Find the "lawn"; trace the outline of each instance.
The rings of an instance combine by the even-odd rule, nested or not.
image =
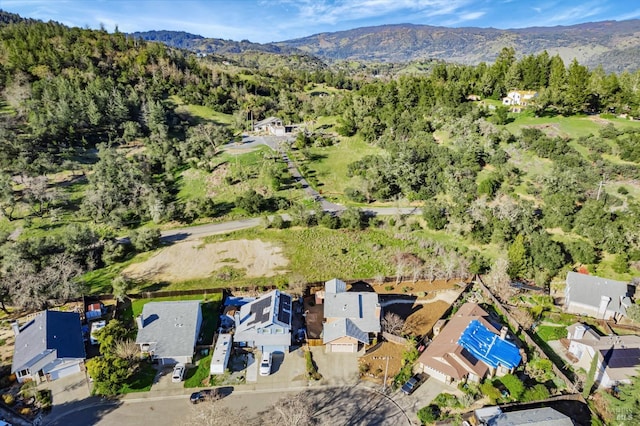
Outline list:
[[[232,115],[218,112],[208,107],[200,105],[186,104],[176,95],[172,95],[169,99],[177,106],[176,113],[186,113],[195,117],[201,120],[210,121],[220,124],[224,124],[228,125],[232,124],[234,120]]]
[[[112,291],[112,282],[125,268],[134,263],[145,261],[157,253],[157,250],[138,254],[126,261],[108,266],[88,272],[81,277],[81,279],[85,285],[85,287],[87,294],[110,294]]]
[[[341,138],[340,143],[329,147],[314,147],[309,150],[315,156],[317,160],[306,164],[312,174],[314,173],[320,183],[316,189],[325,194],[334,196],[340,200],[345,202],[343,194],[346,187],[357,186],[353,179],[347,176],[347,166],[352,163],[368,155],[379,155],[385,152],[381,149],[363,142],[362,137],[357,136],[348,138]]]
[[[184,384],[184,388],[193,388],[200,387],[204,386],[203,380],[207,379],[210,375],[210,366],[212,355],[211,353],[205,357],[201,358],[196,368],[192,368],[187,371],[187,375]]]
[[[553,340],[558,340],[562,338],[567,338],[567,327],[561,326],[541,325],[537,327],[536,332],[540,338],[546,342]]]
[[[150,390],[157,372],[155,368],[150,363],[142,362],[139,370],[124,384],[122,386],[120,390],[120,394],[124,394],[138,392],[146,392]]]

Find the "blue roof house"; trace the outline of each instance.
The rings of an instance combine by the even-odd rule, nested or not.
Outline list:
[[[511,371],[520,364],[522,358],[518,348],[512,343],[502,338],[488,329],[478,320],[471,321],[458,340],[458,344],[464,348],[476,358],[483,362],[495,371],[500,368]]]
[[[12,325],[16,335],[14,353],[11,372],[16,374],[17,381],[21,383],[32,380],[37,382],[50,381],[75,373],[84,371],[84,361],[86,357],[80,318],[79,314],[75,312],[62,312],[45,310],[20,328],[15,321]]]

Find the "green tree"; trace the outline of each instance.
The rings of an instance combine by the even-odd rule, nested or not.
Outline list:
[[[527,251],[524,244],[524,237],[522,234],[518,234],[508,250],[508,258],[509,266],[507,271],[511,279],[523,277],[527,270],[528,259],[527,255]]]
[[[618,253],[615,257],[612,265],[612,269],[617,273],[623,274],[629,272],[629,258],[627,253]]]
[[[157,228],[140,228],[140,229],[132,231],[130,237],[131,243],[135,249],[139,252],[144,252],[152,250],[160,246],[161,231]]]
[[[574,114],[575,113],[584,112],[587,102],[588,94],[589,72],[585,66],[580,65],[576,59],[574,59],[568,68],[567,77],[567,89],[565,93],[565,103],[567,108],[567,112]]]
[[[522,396],[525,391],[525,387],[523,382],[516,376],[512,374],[508,374],[498,379],[508,390],[510,395],[513,400],[518,401]]]
[[[111,320],[107,325],[95,334],[100,346],[100,351],[101,355],[93,358],[87,361],[87,369],[90,376],[92,377],[94,385],[92,392],[99,395],[112,396],[117,395],[120,391],[123,385],[135,372],[138,367],[138,362],[132,357],[121,357],[118,352],[122,342],[125,342],[129,336],[129,331],[117,320]]]
[[[531,388],[529,388],[524,392],[522,400],[525,402],[540,401],[549,398],[550,394],[549,390],[547,389],[545,385],[541,384],[537,384]]]
[[[590,395],[593,387],[595,383],[598,366],[599,357],[597,353],[593,356],[587,376],[587,379],[584,385],[582,393],[583,398],[587,399]]]

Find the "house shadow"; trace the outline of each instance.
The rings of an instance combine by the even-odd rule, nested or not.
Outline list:
[[[352,284],[351,283],[351,288],[347,291],[352,292],[375,292],[373,286],[366,282],[362,281],[358,281]]]
[[[96,397],[92,397],[85,399],[72,401],[59,405],[55,405],[48,415],[42,417],[40,424],[50,426],[76,426],[100,423],[105,416],[121,406],[123,402],[117,399],[111,399]]]

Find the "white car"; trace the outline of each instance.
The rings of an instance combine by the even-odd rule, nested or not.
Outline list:
[[[272,359],[272,353],[270,352],[266,352],[262,354],[262,358],[260,364],[260,369],[259,371],[261,376],[266,376],[270,375],[271,371]]]
[[[177,383],[181,382],[183,380],[185,372],[186,369],[184,364],[180,363],[179,363],[175,365],[172,376],[172,382]]]

